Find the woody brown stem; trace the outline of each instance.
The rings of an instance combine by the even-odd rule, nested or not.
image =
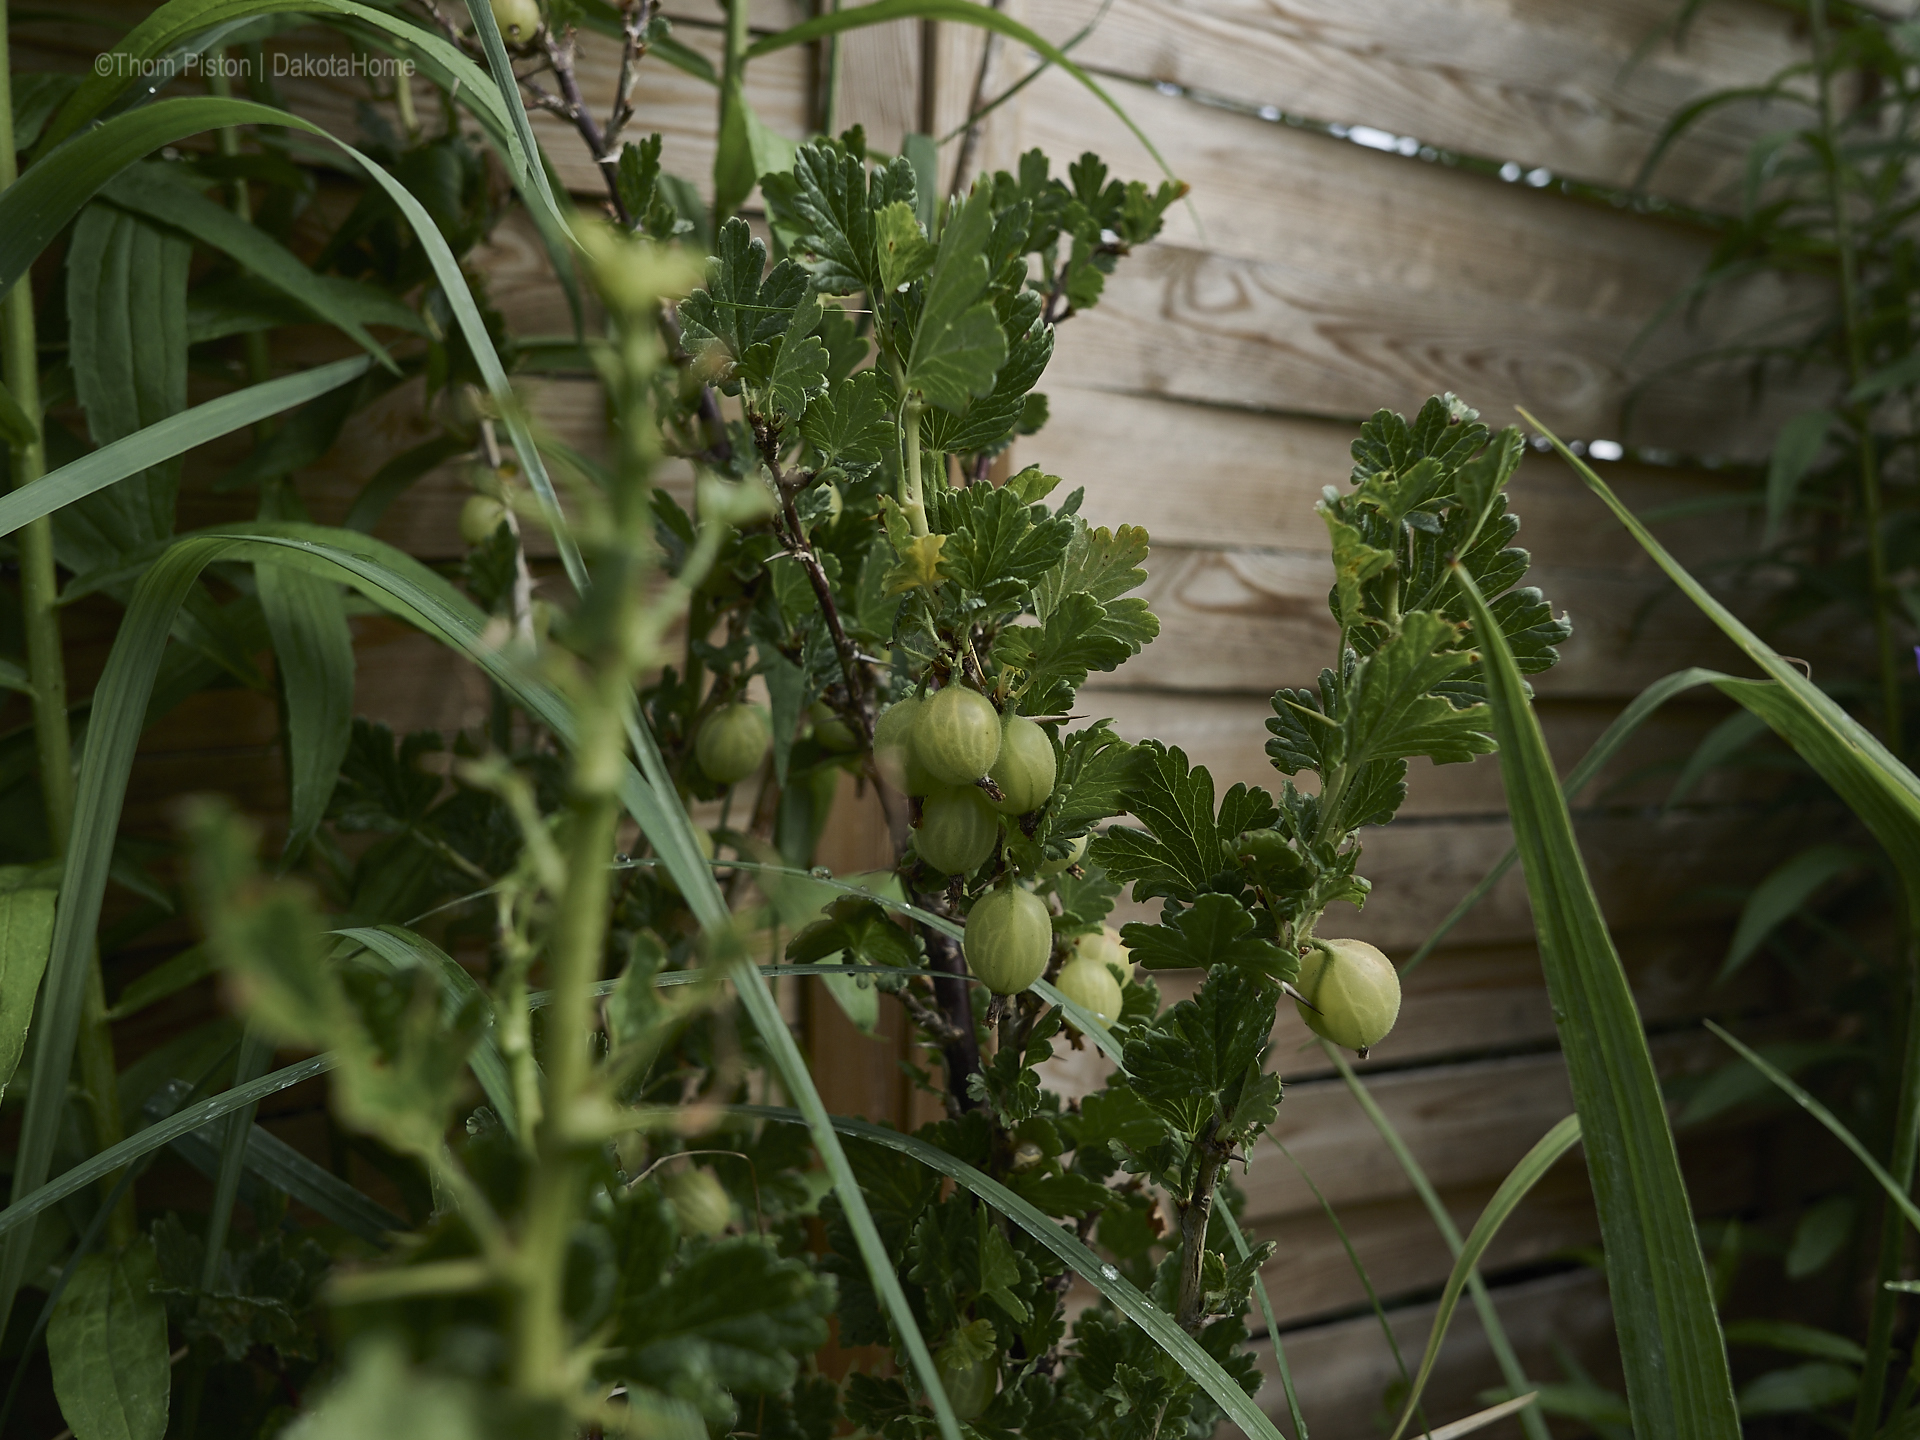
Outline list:
[[[1189,1333],[1197,1332],[1206,1319],[1203,1268],[1213,1197],[1219,1174],[1230,1152],[1215,1139],[1218,1124],[1217,1120],[1211,1122],[1197,1142],[1200,1160],[1192,1193],[1181,1206],[1182,1244],[1182,1266],[1176,1318],[1178,1324]]]
[[[848,694],[849,708],[864,750],[871,752],[874,721],[857,649],[846,633],[828,577],[807,539],[793,498],[805,484],[790,480],[779,462],[779,435],[756,417],[753,422],[758,450],[773,479],[780,502],[782,523],[775,530],[788,554],[802,564],[834,646]]]

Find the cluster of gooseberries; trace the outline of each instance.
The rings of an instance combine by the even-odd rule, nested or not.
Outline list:
[[[999,837],[1001,818],[1028,815],[1043,806],[1055,787],[1056,761],[1052,740],[1035,720],[1012,713],[1002,715],[985,695],[956,682],[928,696],[903,699],[883,713],[875,730],[875,761],[890,784],[921,801],[913,842],[917,856],[933,869],[951,876],[969,875],[991,857]],[[1029,891],[1009,883],[984,894],[969,911],[963,948],[970,970],[997,995],[1022,992],[1044,974],[1054,951],[1051,920],[1044,902]],[[1058,979],[1061,991],[1108,1023],[1119,1017],[1122,986],[1130,972],[1125,949],[1111,931],[1079,938]],[[1043,866],[1042,875],[1064,871],[1085,855],[1087,838],[1074,839],[1068,854]]]

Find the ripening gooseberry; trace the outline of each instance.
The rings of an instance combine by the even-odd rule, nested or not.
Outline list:
[[[987,773],[1000,788],[1004,798],[994,804],[1002,813],[1013,816],[1026,814],[1043,806],[1053,789],[1056,776],[1056,760],[1050,739],[1042,727],[1027,717],[1009,714],[1004,718],[998,756]]]
[[[1398,974],[1388,957],[1368,942],[1350,939],[1315,939],[1309,952],[1302,956],[1295,987],[1308,1003],[1296,1005],[1309,1028],[1334,1043],[1358,1052],[1362,1057],[1392,1030],[1402,1000]]]
[[[738,702],[721,707],[706,719],[696,737],[695,754],[701,769],[712,781],[723,785],[733,784],[753,773],[764,759],[771,741],[771,724],[765,712],[757,706]]]
[[[1001,745],[1001,717],[984,695],[956,683],[943,688],[924,703],[913,724],[911,745],[914,754],[933,781],[951,785],[967,785],[986,775],[997,759]]]
[[[1044,973],[1052,950],[1051,922],[1045,905],[1036,896],[1016,886],[992,891],[976,902],[967,917],[962,949],[971,972],[997,994],[1014,994],[1025,990]]]

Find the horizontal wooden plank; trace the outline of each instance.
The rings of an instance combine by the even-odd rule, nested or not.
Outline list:
[[[1281,1335],[1287,1359],[1310,1433],[1338,1438],[1385,1434],[1394,1412],[1385,1402],[1389,1387],[1400,1380],[1399,1366],[1377,1320],[1370,1314]],[[1565,1381],[1553,1346],[1563,1345],[1604,1384],[1620,1386],[1611,1312],[1602,1275],[1579,1269],[1497,1288],[1495,1296],[1503,1324],[1529,1377]],[[1424,1400],[1428,1418],[1435,1427],[1483,1409],[1479,1392],[1502,1383],[1500,1372],[1471,1305],[1462,1305],[1450,1328]],[[1388,1314],[1395,1342],[1404,1357],[1421,1355],[1436,1311],[1431,1303],[1397,1308]],[[1269,1342],[1257,1346],[1265,1381],[1256,1398],[1262,1409],[1290,1431],[1287,1406]],[[1490,1440],[1517,1440],[1523,1432],[1515,1419],[1476,1433]],[[1222,1426],[1220,1437],[1238,1433]]]
[[[1563,1059],[1555,1053],[1379,1073],[1368,1079],[1372,1096],[1437,1189],[1499,1182],[1542,1135],[1574,1109]],[[1341,1080],[1332,1077],[1288,1085],[1269,1135],[1252,1150],[1250,1170],[1235,1180],[1247,1197],[1246,1214],[1254,1221],[1321,1211],[1321,1203],[1300,1173],[1304,1168],[1328,1203],[1337,1208],[1415,1194],[1409,1180]],[[1719,1066],[1726,1054],[1710,1036],[1699,1032],[1653,1039],[1654,1063],[1668,1076]],[[1288,1056],[1276,1045],[1276,1059],[1283,1074]],[[1299,1168],[1282,1155],[1274,1142],[1287,1146]]]
[[[1336,660],[1340,636],[1325,602],[1333,580],[1327,551],[1219,551],[1157,546],[1147,561],[1149,578],[1142,590],[1161,623],[1160,637],[1113,674],[1094,677],[1088,688],[1270,693],[1280,685],[1303,686]],[[1660,676],[1690,665],[1735,666],[1738,653],[1699,612],[1665,584],[1602,572],[1558,571],[1536,566],[1527,582],[1541,589],[1557,614],[1571,615],[1574,630],[1554,668],[1530,679],[1538,693],[1565,698],[1631,696]],[[1648,602],[1672,594],[1649,616]]]
[[[1054,374],[1082,385],[1341,417],[1415,406],[1428,394],[1451,389],[1503,423],[1520,404],[1569,436],[1618,438],[1690,451],[1754,455],[1766,446],[1767,419],[1826,382],[1813,375],[1781,387],[1776,403],[1758,417],[1728,373],[1690,372],[1664,380],[1644,401],[1629,433],[1621,435],[1621,405],[1638,375],[1769,322],[1821,294],[1816,285],[1765,278],[1725,291],[1693,317],[1670,320],[1627,362],[1646,325],[1703,267],[1710,237],[1675,226],[1444,168],[1428,167],[1148,91],[1129,98],[1133,111],[1195,194],[1169,214],[1167,236],[1119,266],[1098,308],[1063,329]],[[1136,140],[1072,82],[1053,74],[1035,83],[1022,137],[1058,156],[1094,146],[1122,176],[1151,176],[1157,167]]]
[[[1119,734],[1131,740],[1154,738],[1182,749],[1194,763],[1207,766],[1219,792],[1237,781],[1276,792],[1284,779],[1265,752],[1272,710],[1267,697],[1104,691],[1084,695],[1079,707],[1091,717],[1111,717]],[[1726,712],[1723,706],[1680,703],[1655,714],[1606,768],[1584,797],[1590,804],[1604,794],[1607,805],[1662,804],[1678,766]],[[1408,798],[1399,813],[1405,817],[1498,816],[1506,809],[1497,758],[1490,756],[1465,764],[1439,766],[1420,758],[1411,762]],[[1611,703],[1544,701],[1536,708],[1562,776],[1580,760],[1618,712]],[[1720,771],[1693,794],[1692,800],[1730,802],[1755,795],[1751,777]],[[1661,767],[1625,789],[1612,788],[1650,767]],[[1303,790],[1315,788],[1312,775],[1291,777]]]
[[[1667,116],[1705,91],[1753,83],[1803,55],[1805,43],[1786,14],[1756,3],[1705,6],[1683,37],[1647,43],[1674,15],[1664,0],[1614,0],[1601,4],[1434,3],[1430,0],[1316,0],[1281,5],[1268,0],[1119,0],[1059,0],[1047,7],[1039,28],[1061,40],[1100,15],[1099,22],[1075,52],[1080,63],[1136,79],[1177,84],[1253,106],[1268,105],[1324,121],[1370,126],[1422,142],[1603,183],[1630,184]],[[1658,172],[1657,192],[1695,203],[1723,202],[1740,177],[1740,152],[1768,123],[1751,109],[1711,117]]]
[[[1275,1241],[1279,1248],[1262,1274],[1282,1327],[1367,1305],[1366,1289],[1332,1223],[1319,1208],[1284,1219],[1249,1223],[1250,1239]],[[1409,1196],[1386,1201],[1335,1206],[1340,1224],[1374,1290],[1385,1303],[1439,1289],[1451,1271],[1452,1257],[1422,1201]],[[1577,1247],[1598,1244],[1599,1232],[1584,1164],[1574,1158],[1550,1171],[1506,1222],[1479,1268],[1489,1278],[1550,1260]],[[1748,1207],[1760,1193],[1760,1160],[1751,1132],[1735,1131],[1691,1139],[1682,1151],[1695,1211],[1706,1217]],[[1440,1197],[1462,1234],[1471,1229],[1498,1182],[1444,1189]],[[1384,1146],[1371,1129],[1352,1138],[1355,1148]]]
[[[1017,442],[1016,461],[1061,476],[1065,487],[1087,490],[1082,512],[1095,524],[1144,526],[1156,543],[1209,548],[1322,550],[1327,534],[1314,508],[1326,487],[1349,488],[1355,424],[1084,388],[1066,376],[1064,363],[1042,382],[1051,406],[1045,428]],[[1558,455],[1529,451],[1511,485],[1512,505],[1522,520],[1521,540],[1539,563],[1571,568],[1652,574],[1652,562]],[[1684,501],[1713,502],[1752,488],[1749,477],[1617,462],[1596,464],[1603,479],[1637,513]],[[1659,525],[1662,542],[1694,565],[1752,549],[1760,535],[1738,509]],[[1518,419],[1488,413],[1485,419],[1495,430]],[[1071,336],[1077,319],[1061,328],[1062,343]]]

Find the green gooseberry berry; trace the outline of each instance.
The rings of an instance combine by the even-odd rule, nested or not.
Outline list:
[[[1398,974],[1390,960],[1377,948],[1367,942],[1350,939],[1315,939],[1309,952],[1302,957],[1295,988],[1306,1003],[1295,1002],[1303,1020],[1317,1034],[1363,1056],[1393,1029],[1402,1000]]]

